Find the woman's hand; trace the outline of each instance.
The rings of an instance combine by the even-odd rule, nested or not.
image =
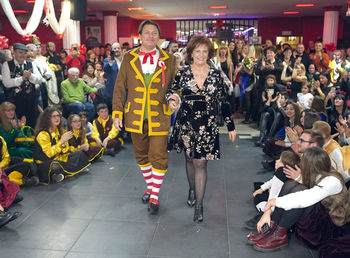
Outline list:
[[[179,108],[179,97],[177,95],[173,94],[169,96],[167,100],[169,104],[169,107],[174,111],[178,110]]]
[[[82,145],[81,145],[79,150],[88,151],[89,149],[89,145],[88,144],[84,144]]]
[[[289,127],[286,127],[286,130],[287,136],[291,143],[293,143],[297,142],[299,137],[298,136],[298,132],[296,130]]]
[[[285,169],[284,167],[283,170],[283,171],[287,178],[293,179],[294,180],[300,176],[301,174],[301,169],[296,165],[295,164],[295,168],[290,167],[292,166],[286,165]]]
[[[268,200],[268,202],[266,204],[264,208],[264,212],[265,211],[271,210],[271,208],[276,206],[276,199],[275,198]]]
[[[229,138],[232,143],[235,141],[236,137],[236,130],[232,130],[234,131],[229,131]]]
[[[262,226],[267,223],[270,227],[271,223],[271,213],[272,211],[270,210],[265,211],[264,213],[257,224],[257,230],[260,234]]]
[[[261,188],[253,192],[253,197],[254,197],[259,194],[262,194],[263,192],[263,190]]]
[[[73,136],[73,132],[72,131],[68,131],[63,134],[62,135],[60,139],[60,141],[63,145],[64,144],[70,140]]]

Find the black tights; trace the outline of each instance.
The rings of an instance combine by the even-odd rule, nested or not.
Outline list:
[[[312,210],[313,206],[308,206],[310,207],[293,209],[287,211],[281,208],[276,207],[272,215],[271,220],[275,221],[279,226],[285,228],[289,228],[295,224],[301,217],[306,215]],[[307,187],[293,180],[288,180],[290,181],[285,182],[280,192],[279,196],[283,196],[292,193],[298,192],[307,189]]]
[[[207,179],[207,160],[195,159],[189,158],[185,153],[186,163],[186,169],[187,177],[190,189],[193,190],[194,188],[196,195],[196,204],[198,205],[202,205],[205,192],[206,185]]]

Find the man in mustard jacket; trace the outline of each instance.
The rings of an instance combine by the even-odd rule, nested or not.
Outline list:
[[[125,130],[131,133],[135,156],[147,185],[147,189],[142,198],[142,203],[149,203],[148,210],[151,214],[157,214],[159,209],[158,195],[168,165],[167,142],[167,137],[170,125],[170,117],[172,113],[166,102],[165,95],[169,84],[175,76],[176,71],[175,62],[175,57],[165,52],[157,47],[160,34],[160,27],[155,21],[145,20],[140,24],[138,32],[142,42],[141,46],[130,51],[125,54],[119,71],[114,89],[113,100],[113,111],[114,125],[120,131],[124,121]]]

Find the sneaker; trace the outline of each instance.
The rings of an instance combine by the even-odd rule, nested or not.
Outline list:
[[[53,174],[52,177],[53,182],[58,183],[64,180],[64,175],[60,173],[58,174]]]

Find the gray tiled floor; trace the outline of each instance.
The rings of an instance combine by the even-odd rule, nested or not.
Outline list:
[[[221,161],[208,162],[208,180],[204,211],[205,221],[201,224],[192,223],[193,210],[185,206],[188,189],[182,154],[169,153],[169,169],[160,194],[161,209],[158,216],[150,216],[147,212],[146,206],[141,203],[140,198],[145,186],[134,160],[131,143],[127,143],[124,150],[115,157],[104,157],[102,161],[92,165],[84,174],[60,184],[23,189],[24,201],[10,209],[23,211],[23,216],[7,226],[0,229],[0,243],[1,257],[56,257],[83,258],[108,257],[127,258],[186,257],[190,258],[201,257],[219,258],[272,257],[314,257],[318,253],[312,252],[292,238],[288,249],[268,254],[259,253],[246,244],[245,237],[249,232],[242,227],[243,221],[256,214],[251,200],[252,182],[265,180],[272,176],[270,172],[261,171],[259,163],[262,158],[262,150],[254,147],[252,141],[239,139],[233,144],[229,143],[227,135],[221,135],[223,157]]]

